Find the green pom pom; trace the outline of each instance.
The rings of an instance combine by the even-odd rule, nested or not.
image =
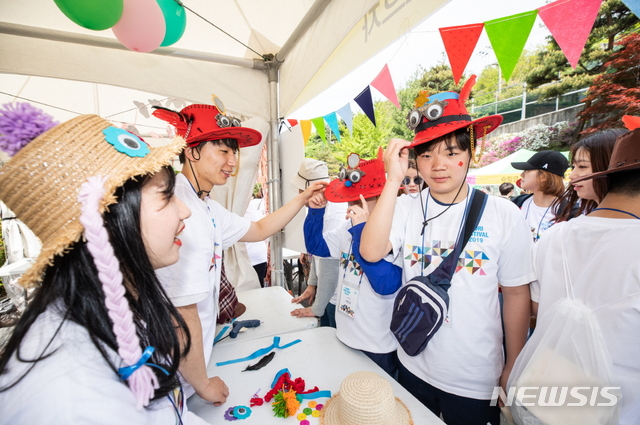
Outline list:
[[[280,391],[274,395],[272,406],[275,418],[276,417],[286,418],[288,415],[286,404],[286,402],[281,391]]]

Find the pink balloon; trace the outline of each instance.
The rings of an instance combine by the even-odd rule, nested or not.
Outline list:
[[[131,50],[139,52],[149,52],[159,47],[165,37],[166,27],[164,16],[160,7],[156,0],[124,0],[124,6],[122,16],[116,25],[112,27],[113,32],[117,39],[126,47]]]

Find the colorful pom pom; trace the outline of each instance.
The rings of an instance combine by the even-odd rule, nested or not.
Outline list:
[[[41,110],[28,103],[8,103],[1,106],[5,109],[0,109],[0,149],[6,152],[9,156],[13,156],[23,147],[31,141],[46,131],[58,124],[52,117]]]
[[[272,404],[275,417],[282,417],[284,418],[295,415],[300,405],[300,403],[296,396],[295,391],[278,391],[273,398],[274,402]]]

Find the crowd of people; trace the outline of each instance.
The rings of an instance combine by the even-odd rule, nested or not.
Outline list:
[[[336,327],[336,335],[345,345],[363,352],[447,424],[500,424],[500,408],[495,400],[496,388],[507,394],[541,369],[536,347],[549,348],[547,337],[570,322],[558,319],[565,300],[599,326],[594,338],[603,350],[581,345],[610,369],[608,386],[619,388],[622,399],[608,414],[609,423],[634,424],[640,416],[640,343],[635,333],[640,325],[640,270],[635,260],[640,236],[640,130],[610,130],[584,138],[572,147],[570,185],[562,181],[570,164],[561,152],[543,151],[512,167],[523,170],[521,186],[528,194],[513,198],[513,184],[500,186],[501,196],[488,196],[466,183],[467,172],[476,158],[477,141],[501,125],[501,115],[471,119],[464,105],[475,81],[472,77],[461,91],[418,96],[407,123],[415,133],[413,140],[392,139],[376,158],[365,159],[353,152],[334,180],[321,160],[305,159],[293,181],[300,193],[278,210],[265,215],[258,196],[248,217],[236,215],[208,196],[215,185],[224,185],[238,166],[239,151],[260,142],[262,136],[214,106],[195,104],[178,111],[159,108],[153,114],[173,125],[179,137],[169,146],[151,149],[140,139],[93,115],[81,116],[35,135],[0,171],[0,198],[43,241],[41,255],[20,281],[24,287],[39,286],[0,357],[0,403],[6,423],[205,423],[187,410],[185,399],[195,394],[214,405],[224,404],[231,390],[220,378],[206,375],[222,304],[223,252],[237,242],[261,242],[282,228],[306,205],[304,232],[307,251],[312,256],[309,286],[294,302],[308,301],[309,306],[292,311],[293,316],[320,316],[323,325]],[[404,290],[409,282],[429,282],[408,316],[400,316],[405,300],[417,300]],[[178,154],[182,171],[176,175],[167,164]],[[263,278],[266,259],[261,255],[253,264]],[[433,328],[427,335],[413,329],[426,323]],[[531,336],[531,317],[538,317]],[[565,370],[587,366],[571,364]]]

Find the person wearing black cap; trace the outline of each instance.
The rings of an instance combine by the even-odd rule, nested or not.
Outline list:
[[[563,177],[569,165],[565,156],[560,152],[549,150],[545,150],[536,153],[526,162],[511,162],[512,167],[519,170],[523,170],[521,185],[522,189],[527,190],[533,193],[514,198],[513,202],[520,207],[531,230],[534,242],[538,241],[542,233],[554,223],[555,213],[550,206],[565,190]]]
[[[574,180],[573,183],[589,180],[603,179],[607,180],[609,190],[597,207],[588,214],[554,225],[535,246],[533,258],[537,281],[531,284],[531,297],[540,318],[544,318],[556,302],[567,297],[580,300],[586,309],[593,311],[603,338],[605,350],[611,361],[612,387],[620,387],[622,401],[616,401],[620,408],[618,424],[637,424],[640,417],[640,370],[637,365],[640,354],[640,340],[637,336],[640,322],[640,264],[637,260],[640,255],[640,150],[640,127],[619,137],[615,144],[607,170],[586,175]],[[540,339],[544,340],[546,331],[553,333],[562,324],[539,320],[534,336],[540,334],[538,340],[529,340],[525,349],[536,349]],[[593,350],[583,355],[597,355]],[[572,290],[568,292],[569,284]]]

